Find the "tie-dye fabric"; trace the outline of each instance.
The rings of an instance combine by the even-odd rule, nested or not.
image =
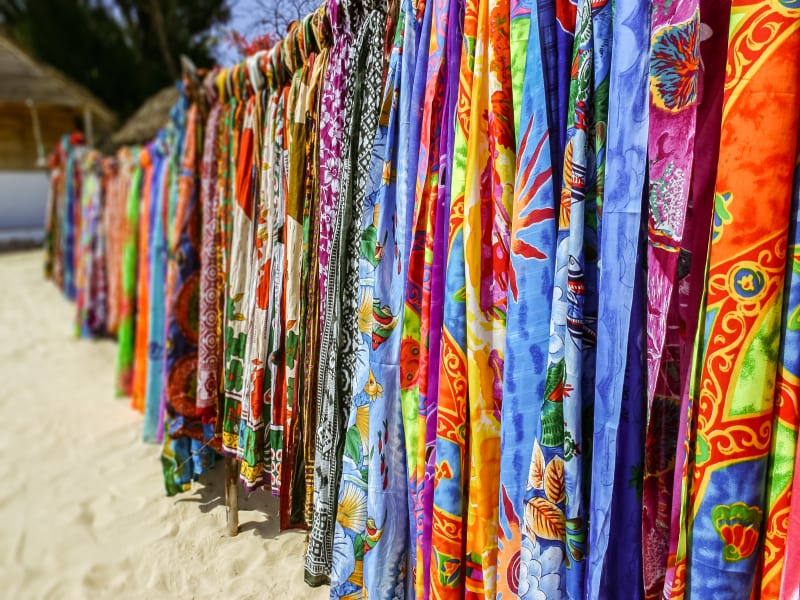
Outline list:
[[[731,24],[719,167],[716,183],[714,221],[709,259],[705,305],[701,314],[704,329],[695,365],[696,422],[687,437],[694,456],[683,484],[687,495],[670,593],[672,598],[711,596],[729,598],[749,596],[754,586],[766,508],[764,485],[772,436],[776,365],[786,264],[785,259],[798,114],[798,65],[793,58],[800,44],[800,11],[786,2],[733,2]],[[752,36],[766,24],[771,36],[755,51],[751,44]],[[754,118],[758,118],[759,137],[749,136],[747,145],[740,142],[743,131],[754,131]],[[781,94],[784,102],[780,105],[763,102],[771,94]],[[771,198],[771,211],[758,210],[765,193]]]
[[[795,164],[792,207],[790,215],[787,254],[786,279],[781,320],[783,325],[775,390],[775,406],[770,464],[768,469],[764,529],[764,546],[759,570],[761,577],[760,590],[761,598],[777,598],[800,594],[800,586],[781,579],[785,574],[796,572],[797,556],[789,553],[788,541],[790,532],[794,534],[792,544],[796,543],[798,531],[792,531],[789,519],[792,513],[792,498],[800,494],[800,488],[795,487],[797,478],[796,467],[800,418],[800,320],[800,169],[800,152]]]
[[[142,167],[142,179],[138,221],[138,257],[135,318],[135,339],[133,351],[133,367],[131,397],[131,406],[140,412],[144,412],[148,360],[147,359],[149,325],[149,295],[150,273],[149,243],[152,224],[151,220],[153,156],[152,143],[141,149],[139,157]]]
[[[700,43],[708,30],[701,25],[698,0],[685,0],[678,2],[656,2],[652,13],[650,61],[649,170],[648,321],[648,398],[653,399],[659,374],[664,341],[666,336],[667,319],[683,234],[694,153],[694,135],[699,85]]]
[[[128,396],[132,393],[133,358],[135,339],[135,320],[137,289],[138,256],[139,202],[142,180],[144,173],[139,156],[140,150],[136,147],[132,153],[133,170],[130,188],[126,201],[126,233],[123,244],[123,261],[121,279],[122,295],[121,299],[118,335],[117,378],[117,396]]]

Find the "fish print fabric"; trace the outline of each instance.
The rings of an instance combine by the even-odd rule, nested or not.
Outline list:
[[[546,366],[550,336],[550,315],[556,234],[555,190],[554,186],[547,96],[545,89],[538,10],[530,10],[529,26],[517,143],[517,168],[511,225],[506,358],[503,395],[503,425],[502,430],[498,578],[497,586],[498,598],[526,597],[539,588],[540,578],[531,581],[528,572],[532,565],[531,531],[523,529],[526,483],[535,438],[541,434],[539,428],[546,383]]]
[[[160,443],[165,490],[171,496],[197,485],[219,456],[248,493],[273,495],[278,529],[307,529],[303,578],[338,599],[771,598],[797,600],[800,589],[800,459],[798,453],[800,378],[800,206],[800,4],[793,0],[328,0],[233,66],[197,70],[183,60],[179,100],[154,138],[104,158],[77,133],[63,137],[51,159],[44,256],[44,272],[74,303],[78,337],[117,337],[116,392],[143,414],[142,439]]]

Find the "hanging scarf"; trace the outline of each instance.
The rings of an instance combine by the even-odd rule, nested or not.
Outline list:
[[[630,471],[616,473],[617,463],[624,469],[632,465],[639,467],[640,459],[630,456],[627,449],[639,445],[641,434],[641,392],[642,370],[629,346],[639,344],[638,327],[631,328],[632,304],[638,265],[641,205],[646,172],[647,98],[646,80],[649,22],[644,6],[637,2],[617,2],[614,8],[609,84],[611,105],[608,109],[607,173],[603,193],[600,261],[603,267],[599,283],[598,339],[594,412],[591,473],[591,526],[588,532],[588,562],[585,593],[595,598],[602,594],[612,598],[623,590],[633,598],[640,597],[639,556],[638,520],[636,491],[627,489],[613,500],[627,505],[630,510],[617,513],[622,519],[635,521],[633,525],[617,524],[634,532],[627,548],[609,547],[613,490],[630,480]],[[633,556],[633,582],[603,574],[613,560],[627,561],[628,552]],[[621,420],[621,403],[632,409]]]
[[[132,393],[133,358],[135,339],[135,318],[137,290],[139,203],[144,172],[140,158],[141,149],[135,148],[132,153],[132,175],[130,188],[126,200],[126,227],[123,240],[122,293],[120,308],[120,321],[118,333],[117,382],[117,396],[128,396]]]
[[[239,157],[248,171],[242,175],[249,180],[251,189],[247,192],[252,200],[252,229],[245,259],[249,262],[244,297],[241,305],[246,325],[246,336],[243,351],[243,391],[241,399],[241,413],[238,431],[238,453],[241,459],[240,477],[248,491],[264,484],[267,477],[264,459],[265,422],[264,417],[264,375],[266,363],[266,338],[265,331],[269,289],[265,271],[266,257],[265,246],[267,218],[266,206],[262,204],[261,184],[263,147],[264,100],[263,89],[267,82],[261,68],[265,53],[259,52],[248,58],[245,63],[247,79],[252,89],[252,96],[248,103],[252,103],[252,121],[250,133],[245,129],[239,151],[249,153]],[[252,140],[246,144],[244,135],[252,136]],[[244,126],[248,128],[248,121],[246,116]]]
[[[244,79],[243,66],[239,65],[234,69],[235,109],[229,132],[231,143],[229,168],[232,176],[230,211],[230,259],[226,273],[226,280],[224,312],[224,414],[222,450],[224,454],[241,458],[239,431],[244,391],[244,356],[247,343],[247,317],[245,309],[245,294],[250,278],[249,268],[254,236],[252,182],[250,167],[252,163],[255,97],[243,98]],[[250,472],[246,463],[242,465],[242,478],[244,482],[251,481],[257,474]]]
[[[428,70],[433,3],[420,0],[415,7],[413,73],[407,109],[401,108],[408,124],[407,137],[407,147],[401,149],[398,188],[405,216],[403,248],[405,252],[405,301],[402,331],[400,374],[403,412],[412,517],[413,569],[415,576],[415,590],[418,596],[424,594],[424,565],[418,564],[426,547],[423,498],[424,482],[419,477],[424,476],[425,468],[420,462],[420,448],[424,453],[426,429],[419,426],[426,421],[420,418],[418,379],[420,360],[420,320],[424,262],[424,230],[417,231],[419,211],[417,207],[417,171],[420,161],[425,92]]]
[[[303,519],[305,526],[310,527],[313,519],[314,475],[318,402],[317,394],[320,324],[320,290],[318,285],[320,274],[319,250],[320,246],[321,189],[319,175],[320,171],[319,152],[321,133],[319,129],[322,89],[327,69],[331,42],[331,33],[325,10],[322,6],[314,15],[312,25],[317,44],[320,50],[315,59],[307,99],[306,125],[307,129],[305,156],[306,162],[304,228],[303,239],[304,255],[302,288],[308,292],[303,295],[304,308],[303,381],[301,393],[303,410],[301,439],[297,441],[296,471],[302,470],[305,489],[304,496]]]
[[[219,386],[219,300],[217,284],[218,273],[216,256],[217,248],[216,244],[217,206],[219,201],[218,172],[219,140],[221,117],[223,108],[217,97],[217,89],[212,78],[206,88],[207,97],[211,106],[206,126],[202,155],[200,200],[202,219],[202,236],[200,277],[198,348],[197,411],[201,417],[208,422],[213,422],[216,417]]]
[[[761,3],[756,7],[734,1],[731,8],[738,18],[731,21],[719,167],[716,183],[714,221],[709,258],[705,305],[701,312],[698,352],[692,367],[696,377],[692,392],[696,402],[693,426],[686,436],[694,454],[684,479],[678,544],[674,572],[667,575],[671,597],[720,595],[724,597],[749,596],[753,589],[765,508],[764,482],[771,443],[775,377],[785,270],[785,250],[791,198],[791,179],[795,156],[798,107],[798,69],[793,57],[800,46],[799,11],[777,2]],[[767,22],[772,35],[759,59],[740,65],[739,54],[747,51],[757,22],[760,29]],[[741,142],[742,131],[753,131],[753,116],[757,115],[760,135]],[[765,94],[781,93],[784,101],[780,107],[762,102]],[[771,198],[771,211],[758,210],[765,193]]]
[[[762,598],[789,597],[800,592],[800,585],[790,583],[793,576],[797,582],[796,570],[797,558],[795,547],[800,533],[790,521],[794,510],[793,498],[800,495],[797,484],[798,430],[800,426],[800,407],[797,402],[800,397],[800,226],[800,151],[795,166],[787,252],[787,267],[782,316],[781,344],[779,353],[775,397],[775,409],[770,464],[767,476],[764,547],[759,570],[761,574],[760,590]]]
[[[457,8],[459,3],[441,4],[428,2],[425,8],[424,33],[429,36],[427,68],[424,81],[424,106],[420,126],[419,157],[416,170],[416,187],[413,222],[414,240],[409,259],[407,297],[408,308],[404,316],[404,354],[412,353],[416,359],[416,380],[406,385],[403,403],[416,405],[418,435],[416,448],[409,448],[409,452],[416,452],[416,469],[415,509],[417,525],[416,564],[416,589],[418,595],[429,595],[430,580],[431,528],[432,521],[439,364],[443,307],[446,227],[449,198],[444,193],[447,172],[440,167],[446,160],[450,126],[442,127],[443,123],[452,125],[456,92],[449,93],[448,60],[454,68],[458,63],[456,57],[448,54],[447,43],[450,29],[457,31],[460,15],[451,16],[451,8]]]
[[[337,211],[326,292],[324,328],[320,351],[319,399],[320,405],[320,430],[322,426],[322,411],[335,415],[329,422],[333,428],[317,438],[319,460],[321,443],[332,439],[335,449],[343,440],[341,430],[350,413],[350,403],[356,391],[358,330],[358,268],[360,249],[360,226],[372,154],[372,148],[378,125],[381,104],[383,65],[383,38],[385,34],[386,16],[382,3],[376,1],[362,6],[347,6],[354,34],[353,66],[345,100],[345,122],[350,125],[345,137],[342,177],[343,186]],[[326,568],[330,568],[334,534],[333,516],[336,512],[336,497],[343,468],[337,453],[324,462],[317,461],[317,470],[327,470],[327,478],[314,487],[318,493],[307,559],[312,556],[312,542],[322,543]],[[346,582],[334,580],[332,571],[331,589]],[[307,577],[311,574],[307,560]]]
[[[145,393],[145,405],[143,431],[143,441],[154,443],[157,439],[161,393],[164,383],[163,365],[165,345],[166,279],[167,267],[167,221],[169,170],[169,163],[166,146],[155,150],[152,189],[154,193],[151,215],[152,224],[149,250],[150,262],[150,278],[149,288],[151,293],[150,312],[148,316],[148,363]]]
[[[167,282],[168,296],[165,369],[166,425],[168,437],[164,442],[162,461],[167,491],[172,494],[176,488],[184,487],[214,465],[215,455],[208,444],[214,437],[213,425],[203,423],[197,412],[196,399],[198,324],[197,307],[200,283],[200,246],[201,222],[198,198],[198,148],[202,148],[203,138],[198,106],[195,102],[186,112],[186,135],[180,160],[180,175],[176,179],[178,185],[173,229],[168,239],[171,243],[168,269],[172,269],[174,280]]]
[[[405,536],[392,533],[395,528],[382,496],[390,481],[405,484],[405,472],[389,473],[397,464],[387,463],[388,445],[388,421],[384,393],[395,394],[399,380],[396,370],[389,369],[377,358],[385,356],[388,363],[400,354],[387,354],[383,347],[391,336],[390,348],[399,349],[399,334],[393,335],[401,302],[399,297],[395,298],[396,308],[383,302],[377,291],[381,288],[380,281],[392,278],[397,266],[393,251],[397,230],[391,228],[393,214],[384,215],[384,201],[387,189],[383,187],[384,161],[390,149],[387,113],[383,110],[375,136],[359,228],[358,331],[356,346],[355,389],[350,402],[350,412],[345,437],[334,540],[331,584],[333,598],[350,598],[352,594],[365,597],[390,593],[400,582],[405,560]],[[387,533],[387,541],[380,548],[389,547],[391,562],[370,561],[371,570],[367,571],[366,560]],[[405,507],[405,494],[400,494],[389,503],[397,510]],[[382,97],[391,101],[395,81],[390,80]],[[389,536],[402,541],[400,552],[393,548]],[[394,429],[397,442],[402,441],[402,432]],[[384,466],[376,470],[378,459]],[[396,428],[402,421],[393,419]]]
[[[130,192],[133,169],[132,150],[126,147],[119,150],[115,158],[109,160],[109,176],[104,215],[107,240],[106,269],[108,276],[108,299],[107,332],[112,335],[118,335],[123,301],[123,290],[122,285],[125,242],[129,235],[129,226],[126,216],[128,196]]]
[[[685,226],[694,153],[694,138],[700,80],[700,47],[705,29],[699,21],[699,3],[695,0],[660,5],[654,9],[651,28],[650,79],[651,90],[649,156],[650,181],[648,263],[649,267],[648,296],[648,437],[643,490],[643,516],[642,533],[647,559],[644,565],[646,592],[649,598],[660,597],[667,560],[668,528],[669,518],[681,391],[680,371],[679,296],[673,292]]]
[[[282,485],[282,462],[286,419],[285,380],[284,373],[283,296],[284,292],[286,191],[284,166],[286,161],[285,148],[285,109],[288,91],[281,77],[283,66],[280,52],[276,52],[272,59],[278,63],[272,67],[278,78],[278,89],[272,105],[274,133],[273,139],[272,202],[270,209],[272,221],[271,287],[268,314],[269,331],[268,343],[269,371],[267,378],[269,392],[267,402],[271,417],[269,435],[266,451],[267,466],[270,476],[273,495],[279,496]]]
[[[295,69],[291,84],[286,117],[288,137],[287,149],[288,159],[286,219],[285,233],[286,247],[285,299],[284,328],[286,332],[284,383],[287,401],[287,427],[283,451],[284,463],[281,496],[281,519],[283,528],[304,524],[304,478],[299,476],[296,459],[297,449],[302,446],[301,435],[305,417],[301,391],[304,378],[302,367],[305,336],[303,312],[305,307],[303,277],[305,221],[307,209],[305,202],[307,129],[306,124],[306,104],[313,64],[313,38],[306,38],[308,17],[303,23],[298,24],[288,39],[293,42],[292,56]]]
[[[150,267],[149,244],[152,225],[151,218],[153,155],[152,143],[142,149],[139,157],[142,167],[142,185],[139,209],[137,289],[136,294],[135,325],[135,335],[131,400],[131,407],[140,412],[144,412],[147,371],[149,301]]]
[[[681,328],[680,371],[680,409],[677,415],[659,415],[654,411],[648,416],[651,421],[661,419],[677,423],[677,440],[674,431],[662,426],[666,439],[662,456],[668,456],[669,445],[676,444],[671,493],[661,497],[669,500],[671,508],[668,535],[669,544],[666,565],[657,555],[652,560],[644,553],[644,567],[647,572],[657,571],[655,576],[647,576],[651,581],[655,577],[658,582],[655,586],[648,584],[648,591],[653,597],[662,595],[662,589],[669,590],[675,574],[674,568],[681,528],[680,522],[683,503],[681,499],[683,479],[688,468],[686,444],[687,425],[691,420],[692,404],[689,392],[692,359],[694,355],[699,313],[705,288],[706,267],[713,213],[714,191],[717,169],[717,161],[695,161],[693,165],[690,202],[688,206],[682,258],[686,271],[678,287],[679,311],[678,323]],[[701,45],[703,64],[701,89],[702,97],[697,110],[695,144],[695,155],[700,156],[719,156],[719,150],[731,0],[701,0],[701,15],[712,36]]]
[[[550,308],[553,292],[555,241],[555,192],[550,149],[552,140],[548,127],[548,93],[545,89],[538,10],[531,10],[529,21],[517,153],[517,175],[512,216],[506,354],[501,441],[501,472],[497,598],[527,597],[532,590],[541,589],[532,564],[534,547],[531,542],[532,531],[522,529],[526,489],[524,476],[529,467],[535,437],[540,437],[541,400],[544,396],[549,338]],[[550,556],[557,557],[559,549],[549,551]],[[537,480],[531,482],[531,489],[540,484]]]

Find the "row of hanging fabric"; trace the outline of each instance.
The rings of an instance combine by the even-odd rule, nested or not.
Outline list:
[[[164,442],[162,460],[168,494],[185,490],[220,454],[239,459],[241,484],[280,497],[280,527],[309,529],[305,573],[309,585],[331,584],[331,598],[799,598],[800,573],[800,469],[797,460],[800,390],[800,252],[797,130],[800,110],[800,4],[795,0],[397,0],[330,0],[272,47],[231,68],[185,78],[168,126],[150,143],[103,158],[66,136],[54,158],[46,270],[76,303],[81,334],[118,336],[118,392],[144,413],[144,440]]]

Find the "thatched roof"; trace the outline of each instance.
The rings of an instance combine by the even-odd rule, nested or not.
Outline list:
[[[31,99],[36,105],[68,107],[78,109],[89,108],[101,125],[112,125],[116,118],[113,112],[101,101],[83,87],[55,69],[37,61],[6,37],[0,34],[0,99],[0,104],[14,104],[23,105]]]
[[[171,108],[180,99],[179,91],[174,85],[163,89],[146,101],[126,123],[112,136],[111,140],[114,145],[126,145],[146,142],[152,139],[159,130],[167,124]]]

